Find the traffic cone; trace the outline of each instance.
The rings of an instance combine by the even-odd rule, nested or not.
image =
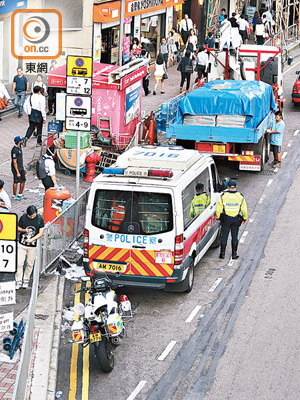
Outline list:
[[[150,121],[148,133],[147,138],[149,142],[149,145],[154,145],[155,136],[154,131],[154,121],[152,118]]]

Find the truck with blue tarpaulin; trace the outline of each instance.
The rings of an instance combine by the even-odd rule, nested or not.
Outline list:
[[[225,157],[232,161],[238,161],[241,170],[262,171],[269,157],[270,150],[269,139],[269,129],[272,123],[277,106],[272,88],[269,84],[259,81],[216,80],[207,83],[186,95],[179,104],[174,118],[168,125],[166,131],[166,137],[176,139],[177,144],[180,144],[187,148],[191,148],[217,156]]]

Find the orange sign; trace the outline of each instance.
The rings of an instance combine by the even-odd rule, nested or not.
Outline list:
[[[161,9],[175,6],[184,3],[184,0],[125,0],[125,18],[131,17],[137,15]],[[105,23],[120,20],[120,9],[121,1],[114,1],[98,5],[94,5],[93,11],[94,15],[93,20],[97,23]]]

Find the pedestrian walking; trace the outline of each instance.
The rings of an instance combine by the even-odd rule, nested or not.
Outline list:
[[[221,222],[221,248],[219,258],[224,259],[229,232],[231,232],[232,244],[232,259],[234,260],[240,257],[237,253],[238,243],[238,236],[239,228],[242,223],[245,223],[248,217],[247,206],[245,198],[241,193],[237,191],[237,184],[235,180],[230,180],[228,184],[228,191],[226,191],[221,195],[217,204],[216,213],[216,219]]]
[[[149,54],[146,49],[142,49],[141,54],[141,58],[144,59],[148,60],[147,67],[147,75],[143,77],[143,87],[145,95],[146,96],[150,94],[151,94],[151,90],[149,90],[149,76],[150,78],[149,65],[150,59]]]
[[[164,80],[167,75],[167,71],[166,70],[164,61],[163,56],[161,53],[159,53],[156,60],[155,66],[155,70],[154,74],[155,78],[156,81],[155,86],[153,93],[153,95],[156,95],[156,93],[159,82],[161,82],[161,94],[164,94]]]
[[[198,39],[199,31],[196,24],[194,22],[193,27],[193,29],[196,36]]]
[[[23,115],[23,108],[25,101],[26,96],[29,92],[29,83],[27,78],[23,73],[22,69],[21,68],[17,68],[17,76],[16,74],[13,80],[12,95],[15,96],[15,105],[18,109],[18,116],[20,119]]]
[[[180,48],[180,36],[178,32],[174,29],[172,29],[173,34],[173,38],[177,49],[176,48],[175,54],[177,53]]]
[[[196,190],[196,194],[193,199],[191,203],[190,214],[190,218],[192,219],[197,215],[202,213],[209,205],[211,201],[210,197],[204,190],[204,184],[199,182],[200,183],[197,183],[195,188]]]
[[[56,176],[55,162],[53,158],[54,154],[55,156],[55,151],[53,147],[49,147],[46,152],[42,157],[44,160],[44,172],[46,176],[45,178],[42,178],[42,182],[46,192],[49,188],[54,187],[58,187]],[[40,170],[39,173],[41,172]]]
[[[232,16],[233,17],[229,18],[229,22],[231,23],[231,27],[234,28],[239,28],[239,26],[237,22],[236,15],[235,11],[234,13],[233,11]]]
[[[11,99],[9,94],[4,84],[0,81],[0,110],[4,110],[7,107],[8,103],[11,103]],[[0,117],[0,122],[2,119],[0,115]]]
[[[205,46],[206,44],[208,49],[213,49],[214,47],[215,42],[213,37],[213,33],[211,32],[209,32],[207,37],[204,42]]]
[[[208,60],[208,55],[203,46],[202,45],[199,49],[199,51],[196,60],[196,65],[195,70],[197,73],[198,74],[196,79],[195,82],[196,84],[198,80],[202,80],[205,76],[208,66],[209,58]]]
[[[193,72],[193,63],[191,58],[191,54],[189,50],[186,50],[184,57],[181,60],[178,66],[177,70],[181,72],[180,92],[181,93],[182,93],[185,80],[187,81],[186,87],[186,91],[188,91],[190,86],[190,83],[191,75]]]
[[[1,178],[0,180],[0,212],[5,213],[7,213],[11,211],[11,202],[9,197],[7,193],[3,188],[4,184],[4,182]]]
[[[252,28],[255,40],[255,42],[257,41],[256,36],[256,27],[258,20],[260,17],[258,11],[255,11],[252,21]]]
[[[18,225],[19,238],[17,271],[16,276],[16,289],[25,288],[29,287],[30,276],[32,272],[35,259],[36,253],[37,240],[43,236],[44,232],[44,221],[41,215],[37,214],[37,209],[34,205],[30,205],[20,219]],[[26,260],[25,271],[24,268],[24,263]]]
[[[242,14],[240,18],[237,22],[237,23],[239,27],[239,33],[242,38],[244,44],[247,38],[247,29],[249,26],[249,25],[248,21],[245,20],[245,16]]]
[[[177,51],[177,47],[175,43],[174,36],[174,34],[172,30],[168,32],[168,35],[167,44],[169,48],[169,66],[172,66],[175,62],[175,54]]]
[[[270,165],[275,168],[277,167],[281,167],[281,149],[283,138],[285,128],[285,124],[283,120],[282,119],[282,112],[280,111],[276,111],[275,114],[275,119],[272,123],[271,128],[270,126],[271,131],[270,140],[271,150],[273,151],[274,159],[272,163]]]
[[[195,33],[193,29],[190,31],[190,35],[186,44],[186,49],[189,50],[193,54],[196,52],[198,40],[197,35],[196,37]]]
[[[38,86],[42,88],[43,90],[44,88],[44,95],[48,94],[47,93],[47,87],[44,83],[43,80],[43,76],[40,74],[38,74],[36,80],[32,83],[31,88],[31,92],[33,95],[33,91],[34,87]]]
[[[13,194],[12,198],[15,200],[20,200],[26,198],[23,193],[25,185],[26,179],[26,170],[23,163],[23,155],[21,147],[25,139],[24,137],[18,136],[14,138],[15,144],[11,151],[11,168],[13,175]],[[17,194],[18,185],[20,183],[19,194]]]
[[[170,51],[169,46],[166,40],[166,38],[162,38],[161,40],[161,44],[159,46],[157,53],[157,55],[162,54],[165,65],[165,68],[167,72],[169,56]]]
[[[257,43],[259,45],[263,45],[265,40],[266,33],[264,24],[263,23],[261,18],[259,18],[257,22],[255,30]]]
[[[33,133],[36,127],[37,131],[37,144],[42,145],[42,133],[43,123],[46,123],[45,99],[41,92],[42,87],[35,86],[33,90],[33,94],[28,97],[24,105],[24,109],[28,116],[29,120],[29,126],[26,133],[25,138],[25,147],[26,143]]]
[[[226,9],[223,8],[222,10],[221,8],[221,12],[219,16],[219,25],[221,25],[221,24],[224,20],[224,16],[226,13]]]
[[[193,29],[193,21],[189,18],[188,14],[185,14],[184,19],[181,20],[179,29],[184,45],[185,45],[187,41],[190,34],[191,29]]]

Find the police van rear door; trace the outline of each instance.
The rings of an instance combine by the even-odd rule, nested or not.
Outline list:
[[[118,272],[136,277],[168,277],[173,274],[174,256],[174,242],[175,232],[173,212],[173,198],[171,189],[141,188],[126,186],[121,188],[111,185],[96,190],[92,216],[92,228],[90,232],[90,268],[96,271]]]

